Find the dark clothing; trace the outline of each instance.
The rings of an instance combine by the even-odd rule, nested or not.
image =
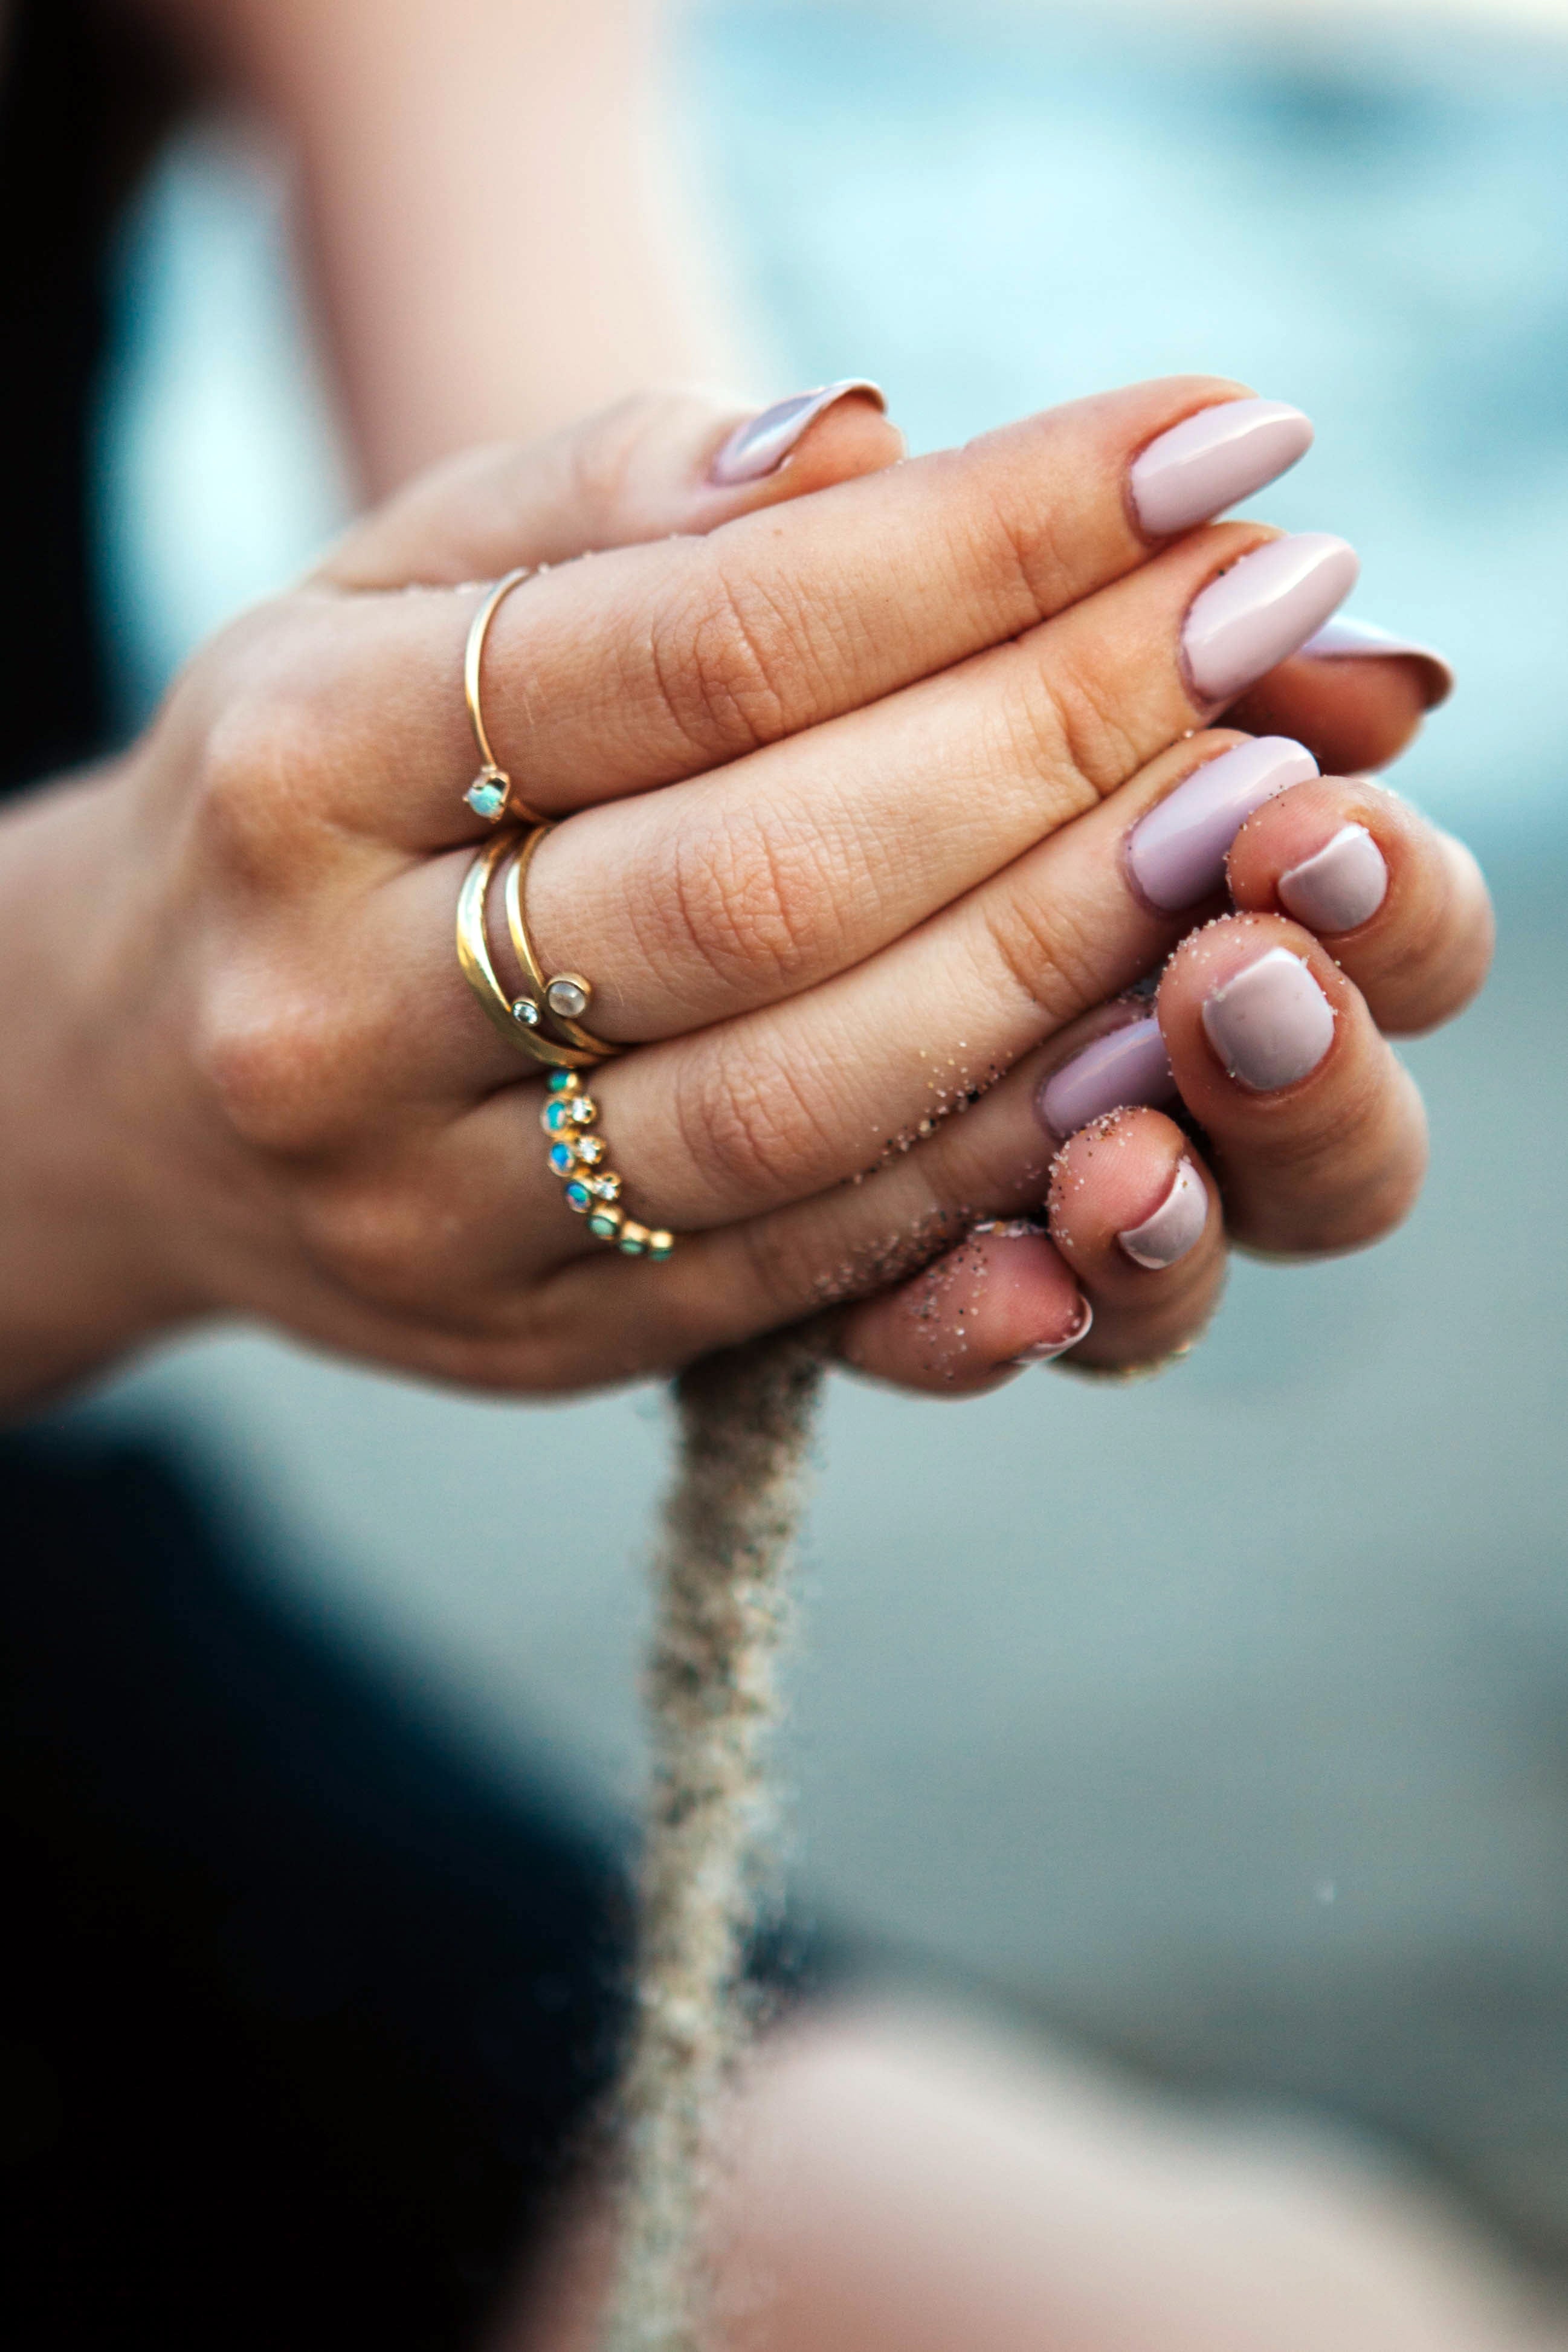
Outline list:
[[[622,2006],[625,1909],[614,1861],[556,1804],[489,1787],[392,1690],[269,1600],[259,1563],[152,1450],[35,1438],[0,1441],[0,1502],[6,1527],[0,1738],[8,1923],[0,1953],[0,2191],[5,2210],[0,2331],[15,2352],[140,2344],[264,2352],[371,2345],[422,2352],[471,2341],[612,2063]]]
[[[490,1787],[387,1688],[267,1597],[267,1579],[179,1469],[154,1451],[35,1433],[0,1442],[0,1680],[5,1930],[0,1945],[0,2335],[13,2352],[110,2352],[118,2346],[232,2352],[441,2352],[470,2343],[607,2078],[622,2015],[626,1909],[618,1864],[551,1801]],[[105,330],[105,266],[118,203],[169,109],[172,82],[88,0],[39,0],[9,12],[0,88],[0,786],[22,785],[103,750],[110,699],[94,583],[92,415]]]

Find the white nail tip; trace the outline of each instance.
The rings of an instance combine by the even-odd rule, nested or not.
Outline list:
[[[1135,1264],[1149,1270],[1163,1270],[1176,1263],[1194,1246],[1204,1231],[1207,1215],[1207,1196],[1203,1181],[1192,1161],[1185,1156],[1178,1165],[1169,1191],[1156,1209],[1137,1226],[1121,1232],[1117,1237],[1120,1246]]]
[[[1388,871],[1381,852],[1366,827],[1349,822],[1317,853],[1281,876],[1278,887],[1281,903],[1294,919],[1319,933],[1335,935],[1358,928],[1375,913],[1387,895]]]
[[[1041,1341],[1024,1350],[1011,1361],[1019,1368],[1054,1360],[1082,1342],[1092,1326],[1093,1318],[1092,1307],[1086,1298],[1081,1301],[1081,1318],[1068,1336],[1057,1341]]]
[[[1228,1075],[1252,1092],[1270,1092],[1297,1082],[1318,1066],[1333,1043],[1335,1013],[1303,960],[1281,946],[1268,950],[1215,990],[1202,1006],[1202,1026]]]

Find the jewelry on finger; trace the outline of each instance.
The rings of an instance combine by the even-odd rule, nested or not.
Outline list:
[[[506,872],[504,889],[506,915],[513,950],[532,987],[535,1001],[562,1037],[583,1055],[601,1060],[615,1056],[622,1048],[598,1037],[582,1025],[580,1016],[590,1009],[593,992],[591,983],[579,972],[566,971],[548,977],[539,961],[527,925],[523,894],[528,867],[542,839],[554,828],[551,821],[542,820],[528,834]]]
[[[516,845],[516,835],[509,833],[497,835],[473,858],[458,896],[455,920],[456,950],[461,970],[494,1026],[517,1048],[553,1071],[591,1066],[604,1056],[557,1042],[544,1025],[539,1007],[529,996],[511,997],[502,984],[490,952],[486,927],[486,906],[491,883],[497,865]]]
[[[470,623],[464,657],[464,689],[468,713],[482,764],[478,772],[463,795],[466,804],[487,822],[497,824],[509,814],[532,822],[540,822],[538,813],[515,794],[510,775],[496,761],[483,717],[480,679],[482,657],[490,624],[500,604],[512,589],[530,576],[528,569],[522,566],[505,574],[489,591]]]
[[[675,1236],[664,1228],[651,1228],[627,1216],[621,1204],[622,1177],[606,1165],[607,1148],[601,1136],[591,1132],[598,1121],[598,1106],[574,1071],[553,1071],[539,1118],[549,1139],[549,1166],[563,1184],[567,1206],[586,1219],[590,1233],[627,1255],[665,1260],[675,1247]]]

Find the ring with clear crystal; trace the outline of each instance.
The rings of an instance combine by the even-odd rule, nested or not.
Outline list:
[[[578,971],[565,971],[547,976],[537,954],[527,924],[524,896],[528,869],[541,841],[554,827],[550,820],[541,820],[528,833],[507,867],[504,890],[506,915],[512,949],[532,988],[532,1002],[562,1040],[583,1055],[601,1060],[614,1056],[622,1049],[583,1027],[581,1016],[591,1008],[593,992],[591,982]]]
[[[507,833],[497,835],[473,859],[459,892],[455,919],[456,950],[461,971],[494,1026],[520,1050],[552,1070],[573,1070],[592,1066],[618,1048],[597,1052],[561,1043],[551,1033],[540,1005],[526,995],[514,998],[501,982],[489,946],[486,919],[488,895],[497,866],[516,849],[517,835]]]
[[[468,806],[489,824],[498,824],[509,814],[531,822],[539,822],[538,814],[515,793],[510,776],[495,759],[483,716],[480,686],[481,663],[487,632],[496,611],[511,589],[531,576],[527,567],[512,570],[493,585],[473,617],[466,639],[464,665],[464,688],[467,709],[481,760],[481,768],[462,796]]]

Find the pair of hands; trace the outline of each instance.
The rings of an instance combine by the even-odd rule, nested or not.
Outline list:
[[[1447,1018],[1479,984],[1490,947],[1485,893],[1469,855],[1364,778],[1316,778],[1301,745],[1358,772],[1396,752],[1429,699],[1427,667],[1408,658],[1291,659],[1354,577],[1343,545],[1232,522],[1186,530],[1141,522],[1133,467],[1168,432],[1239,397],[1236,385],[1187,378],[1089,400],[913,463],[871,398],[823,404],[779,471],[725,483],[712,464],[734,421],[701,400],[648,399],[529,450],[484,453],[438,470],[354,529],[309,581],[229,629],[193,663],[144,741],[110,772],[40,796],[9,820],[1,872],[37,1011],[4,1080],[31,1141],[10,1202],[16,1379],[35,1391],[156,1330],[217,1313],[258,1314],[330,1348],[427,1376],[536,1394],[643,1375],[827,1307],[848,1361],[911,1388],[969,1392],[1048,1355],[1106,1371],[1160,1359],[1197,1333],[1216,1300],[1228,1244],[1298,1254],[1364,1244],[1398,1221],[1421,1180],[1420,1101],[1384,1039]],[[668,1264],[634,1263],[590,1243],[544,1163],[538,1074],[490,1029],[457,971],[452,908],[483,826],[460,798],[475,761],[461,690],[463,645],[485,578],[549,564],[500,606],[485,653],[485,711],[497,754],[533,805],[561,817],[529,869],[528,916],[546,967],[590,973],[598,1030],[640,1047],[593,1076],[633,1213],[683,1235]],[[1335,933],[1334,855],[1349,826],[1386,877],[1373,911]],[[1194,811],[1128,843],[1145,814],[1185,786]],[[1302,777],[1239,821],[1263,772]],[[1121,1000],[1163,965],[1156,1006]]]

